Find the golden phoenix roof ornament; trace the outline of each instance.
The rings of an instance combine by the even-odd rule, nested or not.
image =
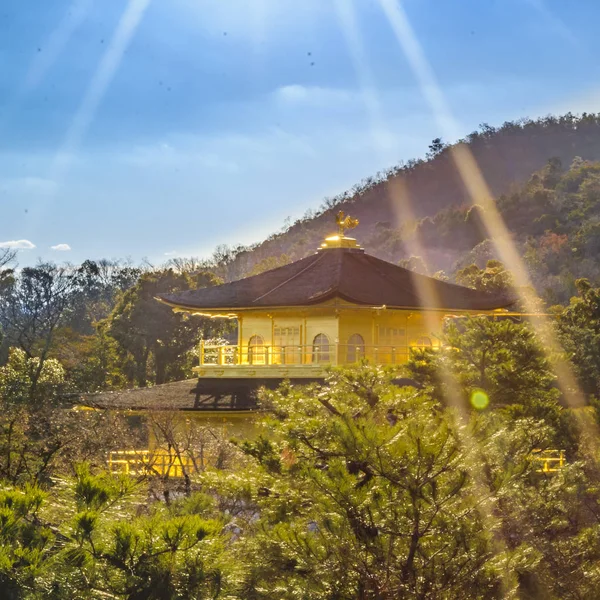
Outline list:
[[[336,217],[336,222],[338,226],[338,231],[340,236],[345,236],[345,232],[346,230],[355,228],[359,223],[359,220],[348,215],[345,215],[344,211],[339,211]]]

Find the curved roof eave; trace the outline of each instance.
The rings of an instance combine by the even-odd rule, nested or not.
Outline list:
[[[462,312],[466,313],[479,312],[490,312],[498,310],[508,310],[516,301],[507,301],[494,306],[469,307],[454,307],[448,306],[444,307],[426,306],[377,304],[358,301],[344,294],[338,293],[330,293],[311,301],[298,304],[249,306],[216,306],[212,307],[206,306],[192,306],[172,302],[159,297],[154,298],[160,302],[172,308],[183,312],[210,313],[232,313],[269,310],[279,310],[309,308],[315,308],[320,304],[336,297],[358,307],[365,308],[408,311],[425,310],[439,312]],[[341,306],[337,308],[353,308],[350,306]]]

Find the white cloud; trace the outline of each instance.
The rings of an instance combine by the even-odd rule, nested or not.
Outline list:
[[[139,167],[149,167],[157,165],[168,168],[182,168],[189,166],[208,169],[214,171],[222,171],[233,174],[239,170],[239,164],[211,150],[207,140],[201,141],[198,137],[196,145],[187,144],[185,138],[175,145],[164,142],[136,147],[121,157],[123,161]]]
[[[279,127],[270,127],[255,135],[250,135],[239,133],[225,133],[215,136],[208,136],[197,134],[174,134],[169,137],[169,141],[131,148],[116,156],[123,163],[137,167],[179,171],[205,169],[209,171],[218,171],[236,175],[260,165],[272,168],[282,154],[291,154],[297,156],[316,156],[315,149],[306,135],[285,130]]]
[[[50,247],[52,249],[50,250],[61,251],[71,251],[71,249],[70,245],[65,243],[61,243]]]
[[[176,256],[178,253],[175,251],[169,251],[164,253],[164,256],[173,257],[171,256]]]
[[[275,98],[281,102],[293,104],[304,104],[316,106],[324,106],[345,104],[360,100],[360,95],[353,91],[344,89],[315,86],[305,86],[297,84],[292,84],[277,88],[275,91]]]
[[[32,249],[36,247],[31,241],[24,239],[20,240],[16,240],[12,241],[0,242],[0,248],[23,249],[27,250]]]

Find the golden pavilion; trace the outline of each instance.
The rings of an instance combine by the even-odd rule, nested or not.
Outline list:
[[[194,315],[237,320],[237,343],[217,346],[200,343],[195,394],[215,398],[234,397],[231,408],[247,406],[248,398],[261,386],[273,388],[285,380],[300,384],[324,380],[327,367],[354,364],[366,359],[375,364],[399,365],[407,361],[412,348],[439,348],[444,319],[450,316],[505,313],[515,299],[482,292],[421,275],[367,254],[352,237],[346,237],[346,230],[356,225],[357,221],[340,213],[337,219],[339,231],[326,239],[313,255],[290,264],[250,277],[213,287],[163,295],[157,299],[176,310]]]

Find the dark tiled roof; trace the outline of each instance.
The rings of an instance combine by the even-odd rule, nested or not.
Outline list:
[[[311,256],[290,264],[254,276],[218,286],[172,294],[161,295],[161,299],[174,306],[203,309],[224,309],[299,306],[315,304],[337,297],[359,305],[382,306],[405,308],[430,308],[464,310],[487,310],[507,307],[514,303],[514,299],[474,290],[421,275],[367,254],[359,249],[336,248],[323,250]],[[419,290],[430,290],[429,298],[420,298]]]
[[[199,379],[190,379],[181,381],[157,385],[151,387],[122,390],[83,395],[79,399],[79,405],[100,409],[125,410],[143,411],[147,410],[162,411],[197,410],[218,410],[247,409],[255,407],[255,403],[251,402],[241,406],[237,403],[232,402],[231,396],[225,395],[217,397],[207,394],[199,388]]]
[[[168,383],[147,387],[80,395],[77,404],[81,406],[99,409],[145,411],[190,411],[207,412],[249,411],[258,409],[257,399],[260,388],[277,389],[283,382],[283,378],[237,378],[220,377],[192,379]],[[307,385],[313,383],[324,383],[322,378],[293,379],[296,385]]]

